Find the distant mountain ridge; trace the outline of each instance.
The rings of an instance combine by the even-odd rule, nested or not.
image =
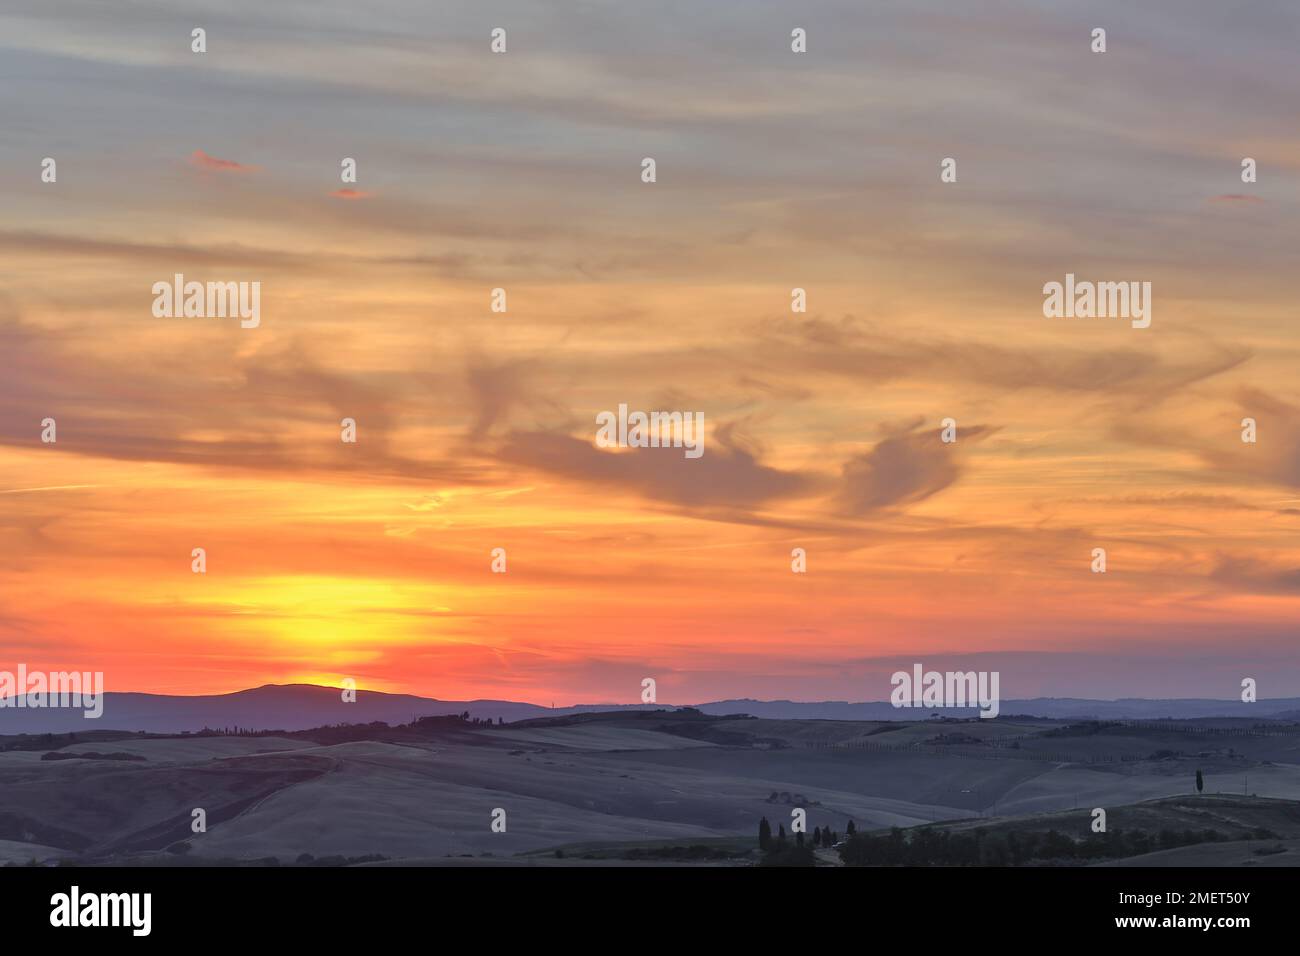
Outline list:
[[[102,718],[87,720],[79,709],[0,707],[0,735],[27,733],[62,733],[97,729],[169,733],[238,727],[253,730],[303,730],[331,724],[381,722],[404,725],[419,717],[469,712],[471,717],[510,721],[615,709],[658,709],[658,705],[583,705],[565,708],[551,708],[525,703],[493,700],[447,701],[410,695],[357,690],[355,702],[343,702],[341,689],[307,684],[269,685],[218,695],[177,696],[130,692],[105,692]]]
[[[675,709],[671,704],[591,704],[554,708],[519,702],[495,700],[447,701],[416,696],[357,690],[355,703],[344,703],[340,689],[305,684],[266,685],[221,695],[175,696],[128,692],[106,692],[102,718],[87,720],[78,709],[0,707],[0,735],[103,730],[140,731],[164,733],[238,727],[255,730],[302,730],[330,724],[383,722],[391,724],[407,723],[418,717],[468,712],[472,718],[512,721],[597,711]],[[1063,719],[1184,719],[1218,717],[1300,720],[1300,698],[1280,698],[1249,703],[1203,699],[1152,700],[1148,699],[1095,700],[1067,698],[1038,698],[1030,700],[1002,700],[1001,714]],[[710,715],[746,714],[771,719],[916,720],[933,713],[954,717],[970,717],[979,713],[975,708],[897,709],[887,702],[807,701],[735,699],[692,705]]]
[[[1300,719],[1300,697],[1261,700],[1248,704],[1238,700],[1129,698],[1113,700],[1074,698],[1005,699],[1000,702],[1001,717],[1026,716],[1057,719],[1140,720],[1212,718],[1216,717],[1274,719]],[[907,720],[922,719],[932,713],[953,717],[971,717],[979,715],[977,708],[940,708],[932,709],[895,708],[888,702],[797,702],[785,700],[763,701],[748,699],[733,699],[697,705],[703,712],[713,714],[746,713],[759,717],[778,719]]]

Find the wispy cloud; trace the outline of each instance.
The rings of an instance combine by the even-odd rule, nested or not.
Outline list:
[[[191,165],[203,170],[240,173],[252,172],[258,170],[257,166],[240,163],[233,160],[223,159],[211,156],[200,149],[196,149],[190,154],[189,161]]]

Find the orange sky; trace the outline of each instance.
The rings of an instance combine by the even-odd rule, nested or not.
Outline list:
[[[477,14],[431,29],[413,4],[396,4],[379,21],[333,10],[310,31],[287,32],[252,5],[210,26],[210,53],[190,54],[187,32],[103,22],[92,4],[55,27],[34,3],[0,16],[5,76],[6,138],[0,156],[0,667],[103,669],[108,689],[203,694],[274,682],[317,681],[454,698],[638,702],[644,676],[672,703],[737,696],[884,700],[890,671],[915,661],[1000,667],[1003,696],[1234,696],[1242,676],[1257,677],[1262,697],[1300,694],[1294,650],[1300,591],[1300,395],[1292,285],[1300,146],[1293,121],[1294,61],[1269,16],[1237,26],[1261,53],[1247,64],[1117,4],[1107,8],[1113,47],[1102,59],[1087,52],[1085,20],[1061,10],[973,19],[891,7],[877,18],[831,4],[811,18],[808,60],[791,62],[786,17],[765,9],[731,32],[651,30],[596,12],[583,32],[525,5],[511,5],[511,52],[493,58]],[[694,461],[671,449],[597,450],[594,416],[620,405],[705,413],[706,454]],[[1043,318],[1041,288],[1065,276],[1153,283],[1154,323]],[[153,317],[151,286],[179,271],[191,280],[260,281],[262,322]],[[1258,158],[1260,182],[1240,182],[1240,157]],[[938,181],[942,157],[958,158],[958,182]],[[341,418],[357,419],[359,442],[339,442]],[[58,159],[57,183],[39,181],[42,156]],[[658,182],[639,181],[642,157],[658,159]],[[340,182],[341,158],[357,159],[358,183]],[[1258,443],[1240,442],[1244,416],[1259,421]],[[808,290],[807,314],[789,311],[794,286]],[[1091,573],[1092,548],[1107,548],[1108,573]],[[492,548],[507,549],[508,573],[490,572]],[[807,549],[808,573],[790,572],[793,547]],[[57,419],[58,443],[40,443],[43,418]],[[194,547],[207,549],[207,574],[190,573]],[[508,290],[508,313],[488,309],[495,287]],[[946,417],[959,423],[955,445],[938,440]],[[1220,14],[1197,3],[1203,34]]]

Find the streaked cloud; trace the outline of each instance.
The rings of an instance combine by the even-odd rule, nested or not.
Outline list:
[[[206,154],[202,149],[196,149],[190,154],[189,161],[191,165],[203,170],[239,173],[243,173],[256,171],[257,167],[226,159],[222,159]]]

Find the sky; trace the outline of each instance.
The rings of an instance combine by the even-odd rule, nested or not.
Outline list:
[[[1236,697],[1245,676],[1267,697],[1300,695],[1300,339],[1294,307],[1300,162],[1293,2],[1006,3],[710,2],[121,2],[7,0],[0,16],[0,668],[103,670],[106,689],[189,695],[300,681],[459,699],[637,703],[650,676],[662,703],[732,698],[887,700],[895,669],[998,669],[1003,697]],[[1043,316],[1043,285],[1065,278],[1151,282],[1152,323]],[[596,447],[596,415],[619,408],[703,412],[706,452]],[[154,316],[152,285],[185,279],[261,283],[261,322]],[[507,52],[489,50],[494,27],[507,30]],[[807,53],[791,52],[793,28],[807,30]],[[340,441],[342,418],[357,421],[357,442]],[[206,29],[207,53],[191,52],[193,28]],[[806,290],[807,312],[791,312],[791,289]],[[1242,182],[1242,158],[1257,161],[1258,182]],[[1107,52],[1091,52],[1093,28],[1107,30]],[[206,574],[192,573],[192,548],[206,550]],[[491,311],[492,289],[507,290],[507,312]],[[42,158],[56,159],[57,181],[41,181]],[[341,181],[342,159],[356,159],[357,182]],[[941,182],[942,159],[956,159],[957,181]],[[1240,440],[1245,417],[1257,420],[1257,442]]]

